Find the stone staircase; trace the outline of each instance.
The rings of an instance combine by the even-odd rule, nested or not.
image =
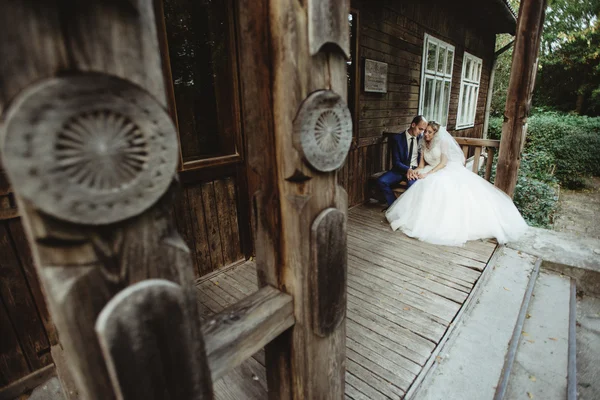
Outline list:
[[[549,400],[600,399],[600,290],[600,258],[593,256],[600,246],[600,241],[584,239],[548,231],[534,229],[521,243],[498,248],[468,301],[432,358],[430,365],[417,379],[406,395],[405,399],[424,400],[521,400],[538,399]],[[572,246],[564,245],[571,240]]]

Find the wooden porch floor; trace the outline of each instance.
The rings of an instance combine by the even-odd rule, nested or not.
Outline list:
[[[462,248],[431,245],[407,237],[399,232],[392,232],[379,206],[360,206],[349,210],[348,233],[348,286],[346,399],[401,399],[425,365],[466,299],[496,247],[493,241],[472,241]],[[239,266],[223,270],[199,280],[197,284],[202,312],[206,317],[223,309],[257,290],[255,265],[252,261]],[[267,389],[264,364],[264,352],[261,351],[226,376],[215,383],[215,398],[220,399],[265,399]]]

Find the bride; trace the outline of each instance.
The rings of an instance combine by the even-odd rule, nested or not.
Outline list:
[[[432,121],[428,125],[424,134],[425,140],[419,167],[415,171],[418,181],[392,204],[385,214],[393,230],[401,229],[406,235],[435,244],[457,246],[463,245],[466,241],[488,238],[496,238],[499,244],[517,240],[527,229],[527,225],[509,196],[479,176],[464,167],[465,160],[461,148],[444,127]]]

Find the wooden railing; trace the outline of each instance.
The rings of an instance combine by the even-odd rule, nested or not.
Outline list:
[[[500,140],[483,139],[475,138],[455,137],[456,140],[463,150],[467,164],[472,163],[472,170],[474,173],[478,173],[480,166],[482,154],[483,155],[485,164],[485,170],[484,179],[489,181],[491,176],[494,153],[496,152],[500,145]],[[471,153],[470,149],[474,149],[474,154],[470,157],[467,156]]]
[[[293,298],[288,294],[282,292],[270,286],[265,286],[258,291],[219,313],[204,322],[202,328],[209,368],[213,382],[240,364],[296,323],[293,313]]]
[[[467,166],[471,164],[471,168],[474,173],[478,173],[483,160],[485,164],[485,171],[484,178],[488,181],[490,180],[494,155],[500,144],[499,140],[460,137],[455,137],[456,141],[461,147],[465,156]],[[377,184],[377,179],[387,170],[392,166],[392,155],[388,143],[390,136],[397,134],[397,133],[385,131],[376,143],[380,142],[382,147],[381,155],[383,159],[382,161],[383,171],[378,172],[370,176],[367,185],[367,199],[372,198],[384,201]],[[398,196],[402,194],[407,188],[406,182],[399,183],[392,188],[393,192]],[[470,157],[469,158],[469,154],[474,154]]]
[[[478,172],[481,164],[481,156],[483,155],[485,162],[485,166],[486,170],[485,175],[485,179],[489,181],[491,174],[492,165],[493,161],[493,157],[500,145],[500,140],[460,137],[455,137],[455,139],[462,149],[465,155],[466,163],[472,162],[472,171],[476,173]],[[392,156],[391,152],[387,144],[390,136],[397,134],[398,133],[388,132],[387,131],[382,133],[382,146],[385,146],[384,150],[381,154],[386,158],[383,162],[384,169],[391,168]],[[474,155],[469,157],[469,153]]]

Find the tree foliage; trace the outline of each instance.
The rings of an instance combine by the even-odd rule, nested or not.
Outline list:
[[[490,113],[493,116],[500,116],[504,113],[508,88],[512,61],[513,48],[511,47],[497,58],[494,83]],[[506,34],[498,35],[496,47],[496,52],[508,44],[513,40],[513,36]]]
[[[600,115],[600,0],[549,0],[542,35],[537,76],[533,102],[534,106],[593,116]],[[500,116],[504,111],[512,61],[512,48],[498,58],[491,114]],[[508,35],[499,35],[497,41],[497,50],[513,38]],[[518,0],[511,0],[512,7],[518,10]]]
[[[552,0],[548,6],[540,50],[541,54],[534,103],[539,106],[547,106],[564,111],[574,111],[579,114],[592,115],[600,115],[600,0]]]
[[[513,47],[511,46],[506,51],[499,55],[496,61],[496,65],[494,85],[490,112],[492,116],[499,116],[503,115],[505,107],[511,68],[512,63]],[[497,35],[496,46],[496,51],[500,50],[506,46],[514,40],[513,36],[509,34],[502,34]],[[516,12],[519,8],[519,0],[508,0],[511,6]]]

